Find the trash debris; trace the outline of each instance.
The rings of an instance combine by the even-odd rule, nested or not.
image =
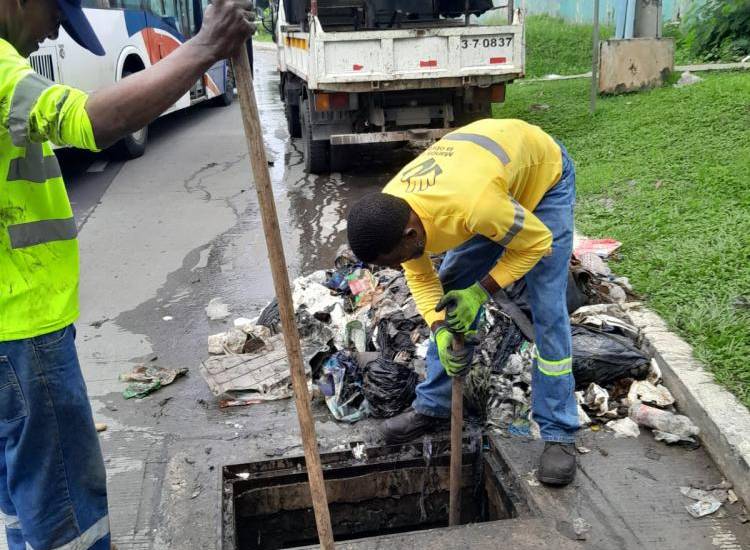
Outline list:
[[[604,416],[609,410],[609,395],[607,391],[596,384],[592,382],[588,387],[584,395],[584,404],[597,416]]]
[[[645,380],[641,381],[634,381],[628,393],[628,398],[631,404],[637,401],[655,405],[658,407],[666,407],[675,403],[675,399],[667,388],[662,385],[656,386],[648,381]]]
[[[612,421],[606,424],[607,428],[615,432],[615,437],[632,437],[636,438],[641,434],[638,426],[634,421],[627,417],[621,419]]]
[[[252,353],[235,355],[217,355],[209,357],[201,364],[199,369],[213,394],[219,398],[221,407],[245,405],[292,397],[291,376],[283,335],[277,334],[265,340],[263,348]],[[318,353],[330,349],[324,335],[318,335],[323,340],[312,338],[303,338],[301,342],[306,373],[310,378],[311,374],[310,360]]]
[[[602,258],[607,258],[622,246],[622,243],[613,239],[606,238],[604,239],[583,239],[578,243],[573,252],[576,257],[580,258],[583,254],[591,252]]]
[[[651,358],[650,369],[646,379],[649,382],[656,385],[662,380],[662,375],[661,370],[655,358]]]
[[[106,431],[108,427],[106,423],[95,423],[95,428],[97,432],[101,432]]]
[[[573,373],[577,388],[586,388],[590,383],[595,383],[601,386],[612,383],[621,378],[628,377],[638,379],[644,379],[648,373],[650,360],[631,339],[612,332],[606,332],[610,329],[595,329],[580,325],[572,325],[573,356]]]
[[[357,460],[361,460],[366,457],[365,451],[365,447],[364,443],[352,443],[351,449],[353,457]]]
[[[173,316],[167,315],[162,317],[163,321],[169,321],[173,320]]]
[[[690,515],[697,519],[714,513],[721,507],[721,503],[713,499],[709,499],[705,500],[700,500],[689,506],[685,506]]]
[[[694,436],[698,435],[700,431],[698,427],[694,425],[688,417],[676,414],[649,406],[636,401],[630,406],[629,413],[629,417],[639,425],[652,428],[657,439],[669,443],[675,443],[681,441],[695,442]]]
[[[378,356],[375,360],[368,362],[365,366],[363,391],[366,398],[369,403],[371,415],[377,418],[388,418],[400,413],[411,405],[415,397],[415,388],[418,381],[418,377],[415,371],[409,367]]]
[[[678,81],[674,85],[675,88],[679,88],[692,85],[697,83],[703,80],[702,78],[694,74],[689,71],[684,71]]]
[[[550,109],[550,105],[546,104],[531,104],[529,108],[533,111],[546,111]]]
[[[588,448],[584,446],[576,444],[576,449],[579,454],[587,454],[591,452],[591,449]]]
[[[584,519],[579,517],[573,520],[573,529],[577,540],[587,540],[587,535],[591,528],[591,525]]]
[[[730,504],[733,504],[737,502],[738,498],[734,490],[730,489],[727,492],[728,496],[728,500]]]
[[[207,315],[210,320],[220,320],[228,317],[230,313],[228,305],[219,298],[212,298],[205,309]]]
[[[538,469],[534,469],[526,474],[524,478],[530,486],[535,487],[539,487],[540,483],[537,478],[536,474]]]
[[[700,518],[715,513],[729,498],[729,490],[723,489],[704,490],[691,487],[680,487],[681,494],[697,502],[685,507],[693,518]]]
[[[164,368],[153,365],[139,365],[130,372],[121,374],[119,378],[121,382],[132,382],[125,389],[122,394],[125,399],[138,398],[143,398],[164,386],[171,384],[177,377],[187,374],[188,368],[172,369]]]
[[[357,422],[369,414],[369,404],[362,391],[363,381],[363,370],[355,359],[349,352],[341,351],[331,356],[324,362],[322,374],[317,383],[325,398],[326,404],[336,420],[351,423]]]
[[[242,353],[248,338],[247,333],[239,329],[235,328],[228,331],[208,336],[208,353],[214,355],[220,355],[225,354],[234,355]]]

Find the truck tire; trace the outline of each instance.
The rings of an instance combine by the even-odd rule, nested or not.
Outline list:
[[[292,105],[288,99],[284,104],[284,110],[287,123],[287,127],[290,137],[294,138],[298,138],[302,137],[300,117],[300,110],[299,105]]]
[[[116,158],[126,160],[131,160],[142,156],[145,152],[148,139],[148,125],[140,130],[132,133],[116,143],[109,148],[109,152]],[[132,71],[125,70],[123,73],[123,78],[132,74]]]
[[[314,140],[312,131],[311,116],[307,99],[301,102],[300,112],[301,128],[303,143],[304,167],[306,173],[323,174],[329,172],[330,166],[330,144],[329,140]]]
[[[348,145],[330,145],[330,170],[333,172],[342,172],[346,171],[350,168],[352,159],[353,149],[356,146]]]

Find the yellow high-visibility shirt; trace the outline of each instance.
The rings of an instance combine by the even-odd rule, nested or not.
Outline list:
[[[532,212],[545,194],[560,179],[562,171],[562,153],[556,141],[538,127],[519,120],[486,119],[478,121],[448,134],[403,168],[384,188],[382,192],[403,198],[420,218],[426,231],[426,250],[423,257],[403,263],[407,280],[420,312],[429,325],[444,318],[444,312],[435,312],[435,307],[443,295],[443,289],[429,256],[455,248],[476,235],[483,235],[505,247],[505,251],[490,274],[500,287],[505,287],[525,275],[552,246],[552,233]]]
[[[0,341],[28,338],[55,331],[73,322],[78,317],[78,258],[77,229],[60,169],[50,143],[97,150],[91,124],[85,109],[87,95],[79,90],[52,82],[38,75],[9,42],[0,39]]]

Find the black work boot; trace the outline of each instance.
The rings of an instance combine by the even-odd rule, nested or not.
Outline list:
[[[419,413],[410,407],[403,412],[383,422],[381,427],[386,444],[399,444],[408,442],[425,434],[434,431],[447,427],[449,420],[442,418],[428,416]]]
[[[576,450],[574,444],[569,444],[554,442],[545,442],[545,446],[541,455],[539,467],[537,473],[537,477],[540,482],[551,485],[566,485],[574,480],[576,469]]]

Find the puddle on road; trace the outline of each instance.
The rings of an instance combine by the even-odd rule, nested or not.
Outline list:
[[[356,459],[351,452],[321,455],[334,537],[340,541],[444,527],[448,524],[450,455],[448,440],[427,440],[426,444],[371,448],[366,450],[364,458]],[[315,521],[303,458],[298,457],[224,467],[223,471],[224,503],[224,550],[268,550],[313,545],[318,542]],[[480,453],[480,441],[464,445],[462,492],[462,524],[508,519],[517,515],[516,505],[506,485],[504,470],[495,448],[488,441]]]
[[[389,146],[364,146],[351,151],[357,158],[350,170],[343,174],[339,173],[318,176],[305,173],[302,165],[301,140],[290,139],[287,132],[283,106],[278,89],[279,80],[274,52],[256,51],[255,70],[257,86],[256,91],[263,127],[266,131],[264,138],[269,158],[274,163],[270,168],[285,245],[297,251],[297,257],[289,260],[293,276],[332,266],[338,249],[346,243],[346,212],[363,194],[380,189],[414,154],[406,149]]]

